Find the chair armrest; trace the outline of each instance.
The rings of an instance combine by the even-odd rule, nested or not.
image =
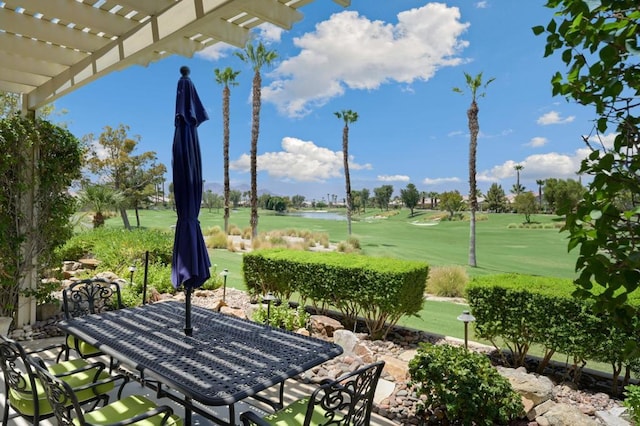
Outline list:
[[[105,364],[101,362],[95,362],[91,363],[88,363],[85,365],[76,369],[61,373],[54,375],[60,378],[75,374],[77,373],[94,369],[96,370],[95,376],[97,380],[97,378],[101,372],[105,370],[106,368]]]
[[[65,347],[65,345],[60,343],[61,344],[52,344],[42,348],[25,351],[27,355],[30,355],[46,351],[53,349],[59,349],[63,350]]]
[[[247,411],[240,414],[240,419],[244,426],[256,425],[263,426],[269,426],[270,424],[257,415],[251,411]]]
[[[110,426],[125,426],[133,424],[141,421],[145,419],[159,415],[164,413],[165,414],[160,424],[162,425],[166,424],[169,417],[173,414],[173,410],[167,405],[157,406],[157,407],[153,409],[137,415],[129,419],[114,423],[110,423]],[[85,423],[90,426],[95,424],[92,423]]]

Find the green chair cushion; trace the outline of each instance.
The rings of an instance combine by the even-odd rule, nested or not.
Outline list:
[[[84,415],[86,422],[95,425],[108,425],[131,418],[157,407],[157,405],[147,398],[140,395],[132,395],[90,412]],[[160,426],[164,414],[161,414],[132,424],[139,426]],[[182,426],[182,421],[177,415],[172,415],[166,424],[168,426]],[[79,425],[78,419],[74,419],[74,424]]]
[[[274,414],[266,416],[263,419],[272,425],[282,426],[301,425],[304,423],[306,413],[309,401],[307,397],[303,399],[297,400],[288,406]],[[327,412],[319,406],[315,405],[310,425],[320,425],[328,422],[324,415]]]
[[[80,355],[84,357],[89,356],[101,354],[101,351],[93,346],[81,340],[76,338],[75,336],[69,335],[67,338],[67,344],[70,348],[74,349],[78,348]]]
[[[18,412],[27,416],[33,416],[35,413],[35,405],[29,380],[25,377],[27,386],[24,392],[20,392],[13,389],[9,389],[9,400],[12,407]],[[94,381],[95,369],[75,373],[61,378],[73,387],[77,387]],[[52,374],[57,375],[75,370],[86,365],[87,361],[80,359],[66,361],[47,367]],[[36,383],[37,401],[39,405],[39,411],[41,416],[51,414],[52,409],[47,399],[45,392],[38,379],[36,379]],[[92,399],[95,395],[93,389],[86,389],[76,394],[81,403]],[[114,383],[110,382],[96,387],[97,394],[102,394],[110,392],[114,387]],[[109,378],[110,376],[108,372],[102,370],[98,380]]]

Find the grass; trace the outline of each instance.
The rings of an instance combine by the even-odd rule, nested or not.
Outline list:
[[[566,235],[559,233],[557,229],[532,229],[510,228],[509,225],[523,223],[523,216],[514,214],[489,214],[487,219],[476,223],[478,268],[467,268],[470,276],[508,272],[569,278],[573,278],[577,252],[568,253]],[[374,219],[381,210],[375,210],[357,216],[352,225],[354,237],[359,240],[364,254],[425,261],[433,266],[448,265],[468,265],[469,222],[465,221],[455,222],[440,222],[430,226],[417,225],[413,222],[425,223],[428,212],[419,212],[411,218],[407,210],[401,210],[399,214],[383,219]],[[278,215],[267,211],[260,211],[259,232],[294,228],[327,233],[332,243],[347,241],[346,222],[330,220]],[[170,210],[141,210],[140,215],[142,227],[170,230],[170,226],[176,223],[176,214]],[[214,226],[223,227],[222,211],[203,209],[199,215],[202,228]],[[230,223],[244,229],[249,223],[249,208],[243,208],[231,213]],[[552,224],[557,217],[550,215],[534,215],[531,220],[543,224]],[[119,216],[107,220],[107,226],[123,227]],[[130,214],[130,219],[135,226],[135,216]],[[214,263],[222,264],[214,259]]]
[[[431,225],[416,225],[429,222],[430,212],[419,211],[411,217],[407,209],[383,219],[374,218],[381,211],[376,209],[357,216],[352,224],[353,236],[359,239],[364,254],[425,261],[432,266],[463,265],[471,277],[487,274],[513,272],[536,275],[573,278],[577,253],[568,253],[566,236],[555,229],[549,228],[558,221],[555,215],[532,215],[532,221],[547,226],[546,229],[527,229],[518,227],[523,221],[523,216],[514,214],[487,214],[487,219],[476,222],[478,268],[467,267],[468,256],[469,223],[465,221],[455,222],[435,222]],[[399,325],[429,332],[464,339],[464,325],[456,318],[469,306],[452,302],[427,300],[418,316],[401,318]],[[327,233],[332,244],[347,240],[346,222],[330,220],[278,215],[261,210],[259,220],[259,232],[292,228]],[[218,265],[218,270],[228,269],[227,287],[246,290],[242,274],[242,254],[217,249],[210,251],[211,262]],[[140,210],[141,227],[162,229],[172,232],[170,227],[176,223],[176,213],[170,210]],[[214,226],[224,227],[222,211],[202,209],[199,218],[203,229]],[[232,211],[229,223],[243,229],[249,225],[249,208]],[[610,373],[610,365],[589,362],[588,367]],[[109,219],[105,226],[122,227],[122,220],[117,216]],[[475,337],[473,326],[469,326],[469,340],[487,344],[491,343]],[[542,349],[533,347],[530,351],[531,355],[542,356]],[[135,215],[131,211],[128,218],[135,227]],[[553,359],[564,363],[563,355],[557,354]]]

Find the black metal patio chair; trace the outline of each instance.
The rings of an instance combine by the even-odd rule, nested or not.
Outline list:
[[[93,384],[88,384],[81,388],[72,388],[68,383],[53,375],[41,365],[36,358],[30,357],[28,360],[40,381],[59,425],[66,425],[81,426],[88,425],[117,426],[135,424],[162,426],[182,426],[182,420],[177,416],[173,414],[173,410],[168,406],[159,406],[147,398],[141,395],[131,395],[117,400],[97,409],[87,411],[83,410],[79,401],[78,392],[93,389]]]
[[[47,399],[43,389],[28,360],[29,356],[55,350],[64,350],[64,345],[60,344],[47,346],[33,351],[27,351],[16,341],[0,336],[0,359],[4,381],[4,401],[3,426],[7,426],[10,419],[17,415],[30,421],[35,425],[39,424],[39,420],[53,416],[53,410]],[[93,403],[94,408],[100,403],[107,404],[109,399],[108,393],[114,389],[118,381],[121,381],[118,393],[120,395],[124,386],[129,380],[122,375],[112,376],[105,371],[105,365],[101,363],[90,363],[83,359],[75,359],[46,366],[49,372],[67,383],[74,389],[89,384],[93,386],[90,390],[78,390],[77,395],[78,401],[82,404]],[[10,416],[9,409],[15,411],[14,415]]]
[[[293,426],[297,425],[310,426],[335,425],[344,426],[369,426],[371,413],[376,386],[384,365],[384,361],[380,361],[361,368],[334,381],[324,381],[322,385],[314,391],[311,397],[298,400],[278,412],[261,418],[252,411],[243,412],[240,416],[243,425],[264,425]]]
[[[63,311],[67,320],[92,314],[115,310],[123,308],[120,287],[117,282],[110,282],[103,279],[95,278],[78,281],[63,290]],[[69,351],[72,349],[76,351],[81,358],[89,358],[103,355],[103,352],[91,345],[71,335],[67,335],[66,342],[65,359],[69,359]],[[111,358],[109,371],[111,372],[116,362]]]

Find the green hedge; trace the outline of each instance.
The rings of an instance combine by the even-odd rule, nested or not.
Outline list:
[[[627,329],[615,324],[611,316],[606,313],[594,313],[592,301],[573,298],[572,293],[576,290],[572,280],[514,274],[504,274],[474,278],[467,287],[467,297],[473,314],[476,318],[475,327],[477,336],[489,340],[499,347],[498,340],[502,340],[512,354],[514,366],[523,366],[529,348],[534,344],[542,346],[546,351],[538,371],[543,369],[556,351],[572,358],[575,365],[584,364],[589,360],[608,363],[612,366],[614,381],[614,390],[623,367],[627,368],[627,374],[639,361],[625,350],[627,343],[639,335],[640,329],[637,325]],[[629,300],[633,306],[640,306],[638,298]]]
[[[428,265],[423,262],[373,257],[347,253],[298,251],[283,249],[255,250],[243,256],[243,271],[247,287],[252,294],[264,294],[271,292],[278,297],[288,300],[294,292],[299,293],[304,301],[310,299],[315,306],[324,308],[330,306],[337,308],[344,316],[348,326],[354,322],[359,314],[363,316],[372,338],[384,337],[390,328],[404,315],[415,315],[421,310],[428,271]]]

